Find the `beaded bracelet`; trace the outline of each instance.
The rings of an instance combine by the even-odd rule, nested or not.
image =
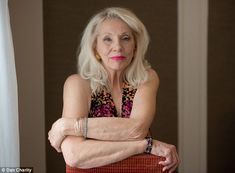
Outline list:
[[[152,149],[153,144],[153,140],[152,137],[148,137],[144,138],[147,140],[147,147],[145,151],[145,153],[150,154]]]

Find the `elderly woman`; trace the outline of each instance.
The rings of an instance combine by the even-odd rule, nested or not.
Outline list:
[[[168,170],[172,172],[176,169],[179,163],[179,159],[175,147],[172,145],[155,140],[148,136],[150,126],[154,117],[156,106],[156,97],[159,84],[159,79],[157,74],[146,61],[145,56],[148,47],[149,39],[148,34],[144,25],[131,11],[121,8],[107,8],[94,16],[90,21],[87,26],[82,37],[78,59],[78,64],[79,74],[75,74],[68,77],[64,84],[63,105],[63,110],[62,117],[54,123],[49,133],[49,139],[52,145],[58,152],[62,152],[66,163],[72,167],[87,168],[97,167],[120,161],[131,156],[145,152],[160,156],[166,157],[166,160],[159,163],[164,166],[163,170]]]

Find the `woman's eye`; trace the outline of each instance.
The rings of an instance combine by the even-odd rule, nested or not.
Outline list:
[[[107,37],[103,39],[105,42],[111,42],[113,40],[111,38]]]
[[[121,38],[123,39],[121,40],[129,41],[130,39],[130,37],[129,36],[125,36]]]

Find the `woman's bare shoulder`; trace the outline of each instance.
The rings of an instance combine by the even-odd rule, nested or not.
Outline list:
[[[148,68],[148,81],[154,80],[154,82],[155,80],[158,84],[160,80],[159,81],[159,77],[157,73],[154,69],[150,68],[149,70]]]
[[[87,113],[89,109],[90,99],[89,101],[90,95],[89,86],[89,82],[81,77],[81,76],[77,74],[73,74],[73,75],[68,76],[66,80],[65,80],[63,92],[63,116],[66,117],[72,117],[76,116],[87,115]]]
[[[73,82],[71,83],[76,82],[82,83],[87,82],[87,80],[82,78],[79,74],[73,74],[69,76],[68,76],[65,82],[69,82],[69,83]]]
[[[152,90],[158,91],[157,90],[159,86],[160,81],[157,73],[154,69],[151,68],[147,70],[148,76],[147,80],[144,83],[140,85],[138,89],[140,93],[140,91],[146,92],[146,89],[153,91]]]
[[[68,76],[66,80],[65,81],[64,85],[64,89],[75,90],[80,90],[80,89],[84,91],[84,90],[88,91],[90,87],[89,86],[89,81],[83,78],[78,74],[73,74],[69,76]]]

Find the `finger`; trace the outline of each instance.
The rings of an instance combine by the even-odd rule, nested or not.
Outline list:
[[[50,137],[51,131],[49,131],[48,134],[48,140]]]
[[[162,166],[169,165],[172,161],[172,160],[171,156],[170,156],[166,157],[167,158],[163,161],[160,161],[159,164],[164,165]]]
[[[177,159],[176,155],[172,156],[175,158],[172,160],[172,164],[171,162],[170,164],[165,166],[163,169],[165,172],[165,170],[169,170],[169,169],[173,172],[177,167],[179,165],[179,161]]]
[[[56,148],[56,151],[60,153],[61,151],[61,149],[60,148]]]
[[[181,162],[181,161],[177,153],[176,152],[176,156],[178,164],[182,163]]]
[[[177,164],[169,170],[169,173],[173,173],[176,169],[178,166],[178,164]]]
[[[174,167],[177,165],[176,163],[172,163],[168,165],[163,167],[163,171],[170,170],[168,169],[172,170],[170,169]]]
[[[61,152],[61,149],[59,145],[52,143],[51,142],[51,146],[58,152]]]
[[[178,163],[177,159],[175,155],[171,156],[171,159],[170,159],[166,162],[162,164],[164,167],[163,169],[164,171],[169,169],[173,167],[178,164]]]
[[[179,162],[179,158],[177,152],[174,150],[170,152],[165,156],[166,158],[166,160],[164,161],[159,162],[159,164],[165,165],[164,166],[172,163],[176,163]]]

